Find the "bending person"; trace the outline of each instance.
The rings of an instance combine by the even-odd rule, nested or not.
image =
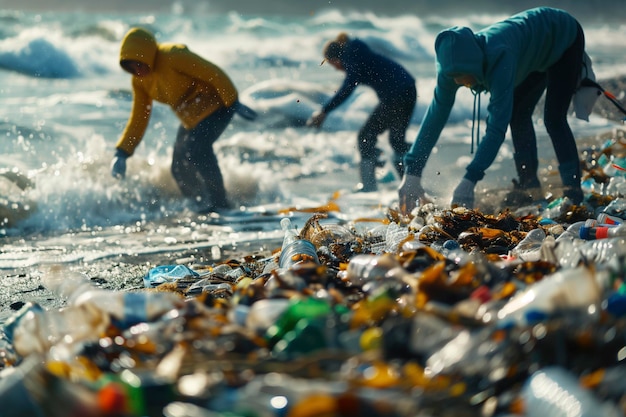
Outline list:
[[[490,93],[486,132],[471,163],[466,167],[466,174],[454,191],[451,204],[474,208],[474,189],[496,157],[509,125],[514,148],[514,159],[518,177],[513,193],[521,194],[521,200],[531,200],[542,188],[537,176],[538,162],[536,139],[532,118],[534,108],[545,90],[544,122],[557,156],[564,194],[575,203],[580,203],[583,198],[580,181],[581,172],[577,148],[573,134],[567,121],[567,112],[581,75],[584,50],[584,33],[578,21],[565,11],[543,7],[525,11],[475,33],[465,27],[453,27],[442,32],[436,37],[437,81],[433,99],[425,115],[417,137],[405,158],[405,175],[399,188],[400,206],[409,211],[426,198],[421,183],[422,172],[448,118],[455,100],[456,91],[462,86],[470,87],[476,98],[483,90]]]
[[[248,119],[253,119],[256,115],[253,111],[238,102],[238,93],[234,85],[225,72],[215,65],[190,51],[184,44],[158,44],[152,33],[140,28],[133,28],[125,36],[121,44],[120,65],[126,71],[132,74],[133,104],[129,120],[117,144],[111,169],[113,177],[124,178],[126,170],[126,159],[132,155],[145,134],[150,118],[153,100],[169,105],[181,121],[174,147],[171,171],[175,180],[183,195],[193,201],[200,212],[211,211],[229,206],[221,172],[212,146],[227,127],[236,112]]]
[[[358,148],[361,157],[360,166],[361,182],[357,188],[363,192],[377,190],[375,171],[376,167],[385,163],[378,160],[380,151],[376,146],[378,136],[389,129],[389,141],[394,153],[393,164],[400,177],[404,174],[403,159],[409,147],[406,141],[406,131],[415,108],[416,100],[415,80],[402,66],[388,58],[373,52],[366,44],[358,39],[351,39],[344,33],[340,33],[337,39],[326,44],[324,51],[325,60],[336,69],[345,72],[346,76],[339,90],[322,108],[311,117],[307,125],[320,128],[328,114],[342,104],[361,83],[374,89],[379,99],[379,103],[358,134]]]

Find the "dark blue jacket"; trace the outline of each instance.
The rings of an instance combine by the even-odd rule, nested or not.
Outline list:
[[[363,42],[357,39],[352,39],[344,47],[344,51],[341,59],[346,72],[346,76],[342,85],[330,101],[323,106],[323,111],[327,113],[333,110],[344,102],[359,84],[364,84],[373,88],[382,104],[390,104],[406,94],[407,90],[415,89],[415,80],[402,66],[388,58],[374,52]]]

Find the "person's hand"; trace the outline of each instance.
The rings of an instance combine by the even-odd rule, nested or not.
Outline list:
[[[403,178],[398,189],[399,197],[399,205],[402,213],[407,214],[411,212],[417,205],[419,203],[420,205],[430,203],[432,202],[426,195],[425,191],[421,185],[421,177],[407,174],[403,176]]]
[[[456,188],[453,193],[451,204],[452,207],[457,206],[461,206],[470,209],[474,209],[474,193],[475,183],[465,178],[464,177]]]
[[[125,178],[126,166],[126,161],[129,155],[122,150],[118,149],[112,161],[111,166],[111,175],[115,178],[121,179]]]
[[[234,103],[234,109],[237,114],[243,118],[250,121],[254,121],[257,117],[257,113],[254,110],[238,101]]]
[[[311,127],[317,128],[319,129],[323,123],[326,117],[326,113],[322,111],[319,111],[314,113],[308,121],[307,120],[306,126]]]

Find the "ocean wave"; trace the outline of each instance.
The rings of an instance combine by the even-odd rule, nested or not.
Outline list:
[[[71,78],[79,75],[79,69],[73,60],[65,49],[40,35],[35,37],[27,38],[20,36],[16,38],[6,39],[0,43],[0,68],[21,73],[35,77],[52,78]]]

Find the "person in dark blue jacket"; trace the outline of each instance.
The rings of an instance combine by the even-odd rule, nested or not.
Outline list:
[[[532,118],[534,109],[545,90],[544,123],[556,153],[564,194],[575,203],[580,203],[583,198],[580,181],[581,173],[577,147],[567,120],[567,112],[581,75],[584,52],[584,35],[581,26],[573,16],[559,9],[541,7],[522,12],[475,33],[467,27],[454,27],[443,31],[436,37],[437,81],[433,99],[425,115],[417,137],[405,158],[405,174],[399,189],[400,206],[409,211],[419,202],[428,201],[421,183],[422,172],[451,112],[457,90],[463,86],[469,87],[477,98],[482,91],[490,92],[485,136],[480,142],[473,160],[466,168],[466,174],[453,193],[451,204],[474,208],[474,185],[485,176],[485,171],[495,159],[509,126],[514,148],[514,157],[518,178],[514,186],[530,198],[541,192],[541,185],[537,176],[538,162],[536,139]]]
[[[402,178],[403,172],[403,158],[409,148],[406,138],[406,132],[415,108],[417,94],[416,93],[415,79],[402,66],[388,58],[372,51],[365,43],[358,39],[350,39],[345,33],[341,33],[336,39],[326,44],[324,51],[325,60],[338,70],[345,71],[346,76],[339,90],[321,109],[312,116],[307,125],[320,128],[329,113],[346,101],[359,84],[370,86],[377,94],[379,103],[358,134],[358,148],[361,157],[360,166],[361,183],[356,188],[361,191],[368,192],[377,190],[375,170],[382,162],[378,160],[380,151],[376,146],[378,136],[389,129],[389,141],[394,153],[393,160],[395,169]]]

